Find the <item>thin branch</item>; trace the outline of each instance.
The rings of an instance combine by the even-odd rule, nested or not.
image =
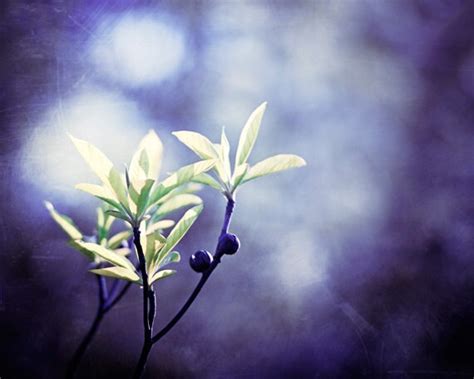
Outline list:
[[[111,301],[111,298],[109,297],[103,307],[103,312],[105,313],[109,311],[113,306],[121,300],[121,299],[126,293],[130,287],[132,283],[133,282],[127,282],[122,288],[118,294]]]
[[[151,288],[150,287],[149,296],[149,301],[150,305],[149,314],[149,320],[150,330],[154,329],[153,328],[153,324],[156,316],[156,298],[154,290]]]
[[[152,343],[155,343],[168,333],[184,315],[189,308],[192,304],[200,292],[206,282],[212,273],[220,262],[221,256],[217,256],[215,253],[213,261],[210,266],[208,270],[204,272],[200,280],[192,293],[185,303],[178,312],[169,323],[158,332],[152,339]],[[224,220],[219,239],[228,232],[229,227],[235,204],[235,202],[232,198],[228,198],[228,200],[225,213]]]
[[[231,198],[229,198],[226,206],[226,210],[223,225],[221,231],[221,233],[219,238],[228,232],[229,227],[235,204],[235,201]]]
[[[172,329],[175,325],[184,315],[188,309],[192,304],[200,292],[207,280],[210,276],[213,270],[217,267],[218,262],[216,259],[212,264],[208,271],[203,274],[200,280],[192,293],[188,299],[182,307],[170,322],[155,335],[152,339],[152,343],[156,343],[158,341]]]
[[[149,311],[149,291],[148,274],[146,268],[146,262],[140,240],[140,232],[138,226],[133,228],[134,237],[134,241],[136,248],[139,261],[139,269],[142,277],[143,287],[143,316],[144,332],[145,340],[149,340],[150,336]]]
[[[139,261],[139,269],[142,277],[143,287],[143,316],[144,338],[144,342],[138,363],[137,364],[133,376],[134,379],[139,379],[143,374],[152,345],[152,331],[151,329],[153,320],[151,320],[151,307],[154,313],[154,297],[150,292],[150,287],[148,281],[148,274],[146,270],[146,262],[140,240],[140,232],[138,227],[133,227],[134,241]],[[152,297],[153,304],[149,304]],[[151,306],[149,310],[149,305]]]
[[[104,305],[106,301],[107,291],[105,280],[102,276],[96,275],[97,279],[98,287],[99,303],[97,308],[97,312],[93,322],[89,330],[81,342],[68,365],[66,373],[66,378],[70,379],[74,378],[75,374],[84,355],[90,343],[95,335],[105,313],[104,310]],[[98,267],[97,263],[94,267]]]
[[[103,308],[104,305],[108,299],[108,293],[107,284],[105,278],[101,275],[96,275],[97,277],[98,282],[99,286],[99,294],[100,304],[100,308]]]

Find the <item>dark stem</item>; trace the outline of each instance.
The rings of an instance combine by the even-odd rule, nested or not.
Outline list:
[[[138,227],[133,227],[134,241],[139,261],[139,269],[141,274],[143,285],[143,316],[144,338],[144,342],[141,354],[134,373],[133,378],[140,378],[145,368],[150,350],[152,346],[152,331],[151,327],[153,322],[150,310],[152,307],[154,313],[154,295],[150,291],[150,287],[148,281],[148,274],[146,270],[146,262],[140,240],[140,232]],[[151,306],[149,310],[149,305]]]
[[[108,312],[115,304],[121,300],[121,299],[126,293],[130,287],[132,283],[133,282],[127,282],[122,288],[118,294],[114,297],[116,291],[118,286],[118,282],[120,282],[120,280],[115,280],[113,284],[109,293],[108,301],[104,304],[104,312]],[[138,271],[140,263],[136,263],[135,267]]]
[[[146,366],[147,360],[153,344],[152,343],[151,341],[145,341],[144,345],[143,345],[139,360],[136,367],[133,375],[133,379],[140,379],[143,374],[144,370]]]
[[[119,280],[115,280],[112,285],[110,290],[108,292],[107,283],[104,277],[99,275],[96,275],[98,286],[99,303],[96,315],[92,324],[88,332],[81,342],[74,354],[67,368],[66,378],[71,379],[73,378],[86,351],[97,331],[105,314],[117,304],[126,293],[133,282],[127,282],[116,296],[114,296],[118,285]],[[89,268],[100,268],[101,264],[93,263]]]
[[[93,322],[88,332],[83,339],[74,354],[67,368],[66,374],[66,378],[70,379],[74,378],[75,374],[84,355],[90,343],[95,335],[102,320],[105,314],[104,308],[104,304],[106,300],[107,294],[107,288],[105,280],[102,276],[97,275],[98,284],[99,292],[99,304],[97,312]]]
[[[105,277],[101,276],[102,275],[97,275],[97,276],[99,283],[99,290],[100,306],[103,307],[103,306],[108,299],[108,291],[106,282]]]
[[[149,337],[150,332],[149,317],[149,290],[148,275],[146,269],[146,262],[140,240],[140,232],[137,226],[133,228],[134,236],[134,241],[136,248],[139,261],[139,269],[142,277],[143,287],[143,313],[144,335],[146,341]]]
[[[120,280],[113,280],[112,285],[110,287],[108,294],[108,299],[115,297],[115,295],[118,289]]]
[[[229,198],[227,203],[225,215],[223,225],[222,227],[220,236],[221,236],[227,233],[230,223],[233,211],[235,205],[235,201],[233,199]]]
[[[171,321],[152,338],[152,343],[156,343],[158,341],[172,329],[175,325],[184,315],[188,309],[192,304],[200,292],[207,280],[210,276],[213,270],[217,267],[218,262],[216,259],[212,264],[208,271],[204,272],[202,276],[196,287],[188,299]]]
[[[127,282],[122,288],[115,298],[111,299],[111,295],[105,303],[103,307],[103,309],[104,313],[108,312],[115,304],[121,300],[121,299],[126,293],[130,287],[132,283],[133,282]]]
[[[221,256],[217,256],[215,253],[214,259],[211,265],[208,270],[204,272],[200,280],[192,293],[185,303],[182,307],[170,322],[157,333],[152,339],[152,343],[155,343],[168,333],[184,315],[189,308],[192,304],[200,292],[204,285],[215,269],[220,262]],[[230,223],[235,204],[235,202],[232,198],[228,198],[224,220],[219,238],[223,235],[228,232],[228,230]]]
[[[156,315],[156,299],[154,290],[151,288],[149,292],[149,300],[150,304],[149,315],[149,320],[150,330],[153,330],[153,325]]]
[[[132,283],[133,282],[127,282],[117,295],[116,295],[119,285],[122,281],[120,280],[114,280],[108,294],[108,303],[105,307],[107,311],[115,305],[123,296],[128,290]],[[132,243],[127,241],[127,242],[127,248]],[[135,266],[138,271],[139,267],[138,269],[138,263],[136,263]]]
[[[67,369],[66,378],[73,379],[80,362],[82,359],[91,341],[95,335],[105,313],[100,309],[99,309],[91,326],[88,332],[82,341],[69,364]]]

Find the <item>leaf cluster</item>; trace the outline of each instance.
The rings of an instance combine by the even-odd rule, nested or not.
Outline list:
[[[162,144],[155,132],[150,131],[140,143],[125,173],[121,174],[107,157],[94,145],[74,137],[69,136],[79,152],[100,180],[100,184],[81,183],[75,187],[100,199],[105,205],[98,210],[97,241],[86,240],[75,224],[69,217],[59,214],[50,203],[45,203],[50,214],[70,238],[70,245],[98,264],[104,262],[109,266],[90,270],[96,274],[127,280],[140,284],[141,278],[134,264],[117,246],[122,241],[131,237],[133,228],[140,230],[140,241],[145,251],[149,284],[173,274],[174,270],[162,269],[169,264],[180,261],[180,253],[172,250],[184,236],[202,211],[203,207],[201,198],[194,194],[197,185],[190,183],[193,178],[211,168],[216,163],[211,158],[182,167],[159,183],[158,178],[162,156]],[[126,229],[109,239],[107,238],[111,224],[116,218],[125,221]],[[177,223],[165,217],[178,209],[190,207]],[[163,230],[172,228],[165,238]]]
[[[202,159],[212,159],[216,161],[212,169],[212,174],[202,173],[196,176],[193,181],[207,185],[222,192],[228,198],[233,198],[237,188],[247,182],[257,178],[292,168],[303,167],[306,163],[303,158],[292,154],[278,154],[265,159],[253,165],[248,164],[248,159],[257,139],[260,127],[266,107],[266,101],[252,112],[241,132],[232,170],[230,158],[230,145],[223,127],[221,135],[220,143],[213,143],[206,137],[199,133],[191,131],[178,131],[171,133]]]
[[[140,143],[124,172],[120,172],[103,152],[90,143],[70,135],[71,140],[82,157],[99,179],[100,183],[79,183],[76,188],[92,195],[101,200],[103,204],[97,211],[97,234],[92,240],[83,235],[71,218],[57,212],[51,203],[44,202],[51,216],[68,235],[70,245],[96,264],[97,268],[90,270],[95,274],[127,280],[142,285],[142,277],[129,257],[130,250],[122,245],[138,230],[144,253],[149,284],[174,274],[175,270],[165,268],[168,264],[180,262],[180,254],[173,249],[187,233],[203,209],[202,199],[195,194],[197,183],[204,184],[220,191],[229,199],[234,199],[237,188],[251,180],[292,168],[304,166],[306,162],[298,155],[286,154],[275,155],[253,165],[248,164],[248,159],[257,139],[266,104],[262,103],[250,116],[242,129],[233,164],[230,159],[230,145],[223,128],[220,143],[213,143],[206,137],[199,133],[191,131],[178,131],[173,133],[180,141],[197,154],[201,160],[183,167],[160,181],[159,176],[162,161],[163,147],[161,141],[155,132],[150,130]],[[111,225],[117,218],[125,222],[124,230],[109,237]],[[188,209],[177,222],[166,217],[181,208]],[[171,229],[165,237],[163,230]]]

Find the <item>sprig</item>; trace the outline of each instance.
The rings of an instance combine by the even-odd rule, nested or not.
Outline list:
[[[108,213],[127,222],[133,227],[138,227],[144,219],[151,216],[151,210],[162,198],[178,187],[189,182],[199,175],[211,169],[216,163],[216,159],[206,159],[181,168],[166,178],[162,182],[158,182],[158,176],[161,164],[162,150],[161,141],[154,131],[149,131],[147,135],[143,138],[132,158],[129,168],[122,174],[117,170],[109,159],[98,148],[91,144],[70,135],[72,141],[81,155],[101,181],[101,184],[95,184],[83,183],[76,185],[76,188],[88,193],[109,204],[111,208]]]
[[[249,181],[257,178],[289,169],[303,166],[307,164],[304,159],[296,155],[290,154],[279,154],[268,158],[252,166],[247,163],[248,159],[257,139],[264,112],[266,108],[266,101],[252,112],[245,125],[241,133],[234,161],[234,167],[233,171],[231,170],[230,153],[230,145],[223,128],[221,135],[221,140],[219,144],[213,143],[206,137],[199,133],[191,131],[178,131],[172,133],[185,145],[203,159],[213,159],[217,161],[213,167],[214,176],[206,173],[202,173],[196,176],[193,181],[209,186],[220,191],[229,199],[233,199],[237,188]]]
[[[133,234],[132,230],[139,230],[141,244],[144,248],[148,281],[150,285],[156,281],[174,274],[176,270],[162,269],[169,264],[180,262],[180,253],[172,250],[184,236],[195,221],[203,209],[202,200],[193,193],[196,189],[195,185],[190,187],[190,182],[197,176],[212,168],[216,163],[216,159],[205,159],[181,168],[160,182],[158,180],[163,148],[160,140],[154,131],[150,131],[142,140],[132,158],[128,169],[121,175],[104,153],[90,143],[70,136],[78,151],[101,181],[101,185],[93,184],[80,184],[75,187],[91,194],[106,203],[108,207],[101,216],[123,219],[133,229],[126,231],[127,239]],[[115,236],[111,243],[104,242],[101,238],[95,242],[73,238],[71,245],[94,261],[106,262],[110,267],[93,268],[92,273],[124,280],[143,285],[142,277],[130,260],[113,249],[118,241],[119,236]],[[176,224],[165,216],[183,207],[191,207]],[[76,237],[80,236],[73,225],[65,219],[62,224]],[[163,230],[173,227],[167,237],[162,234]]]

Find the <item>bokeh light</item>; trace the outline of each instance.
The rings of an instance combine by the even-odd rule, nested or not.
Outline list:
[[[89,233],[94,229],[93,208],[99,203],[72,187],[79,182],[96,181],[67,138],[66,131],[95,143],[121,168],[145,131],[152,128],[160,135],[165,147],[165,172],[195,160],[195,155],[177,142],[170,132],[185,129],[201,132],[217,143],[224,124],[234,153],[241,129],[251,111],[263,101],[269,101],[258,140],[248,162],[253,164],[273,154],[289,152],[305,157],[307,167],[245,184],[239,192],[231,229],[243,242],[240,253],[225,258],[194,305],[169,337],[157,346],[148,368],[150,377],[221,378],[315,378],[448,376],[473,377],[474,308],[472,298],[474,262],[472,132],[474,84],[474,7],[470,1],[297,1],[232,1],[92,2],[39,1],[40,7],[21,0],[5,3],[5,26],[9,31],[2,63],[7,76],[0,96],[2,123],[2,212],[0,237],[6,252],[0,274],[7,284],[0,288],[0,307],[6,323],[0,365],[2,377],[62,377],[62,368],[95,311],[94,284],[82,256],[74,255],[41,203],[48,198]],[[141,318],[138,291],[129,293],[109,317],[86,360],[82,377],[90,378],[90,366],[98,377],[128,378],[143,336],[136,333]],[[195,285],[196,276],[185,263],[196,249],[214,249],[226,201],[216,192],[201,191],[206,207],[190,233],[177,247],[184,257],[173,280],[160,282],[158,293],[158,324],[170,319]]]
[[[76,137],[90,141],[104,151],[119,168],[129,163],[129,151],[134,149],[146,131],[151,128],[158,129],[156,123],[147,118],[139,109],[135,103],[115,93],[111,93],[97,88],[90,88],[57,103],[52,105],[32,131],[31,129],[25,139],[26,142],[20,155],[21,171],[23,179],[35,186],[38,191],[66,191],[70,201],[77,201],[77,191],[71,191],[75,184],[82,182],[96,182],[96,178],[74,148],[67,135],[68,132]]]
[[[186,50],[186,42],[182,31],[176,26],[160,18],[141,12],[127,12],[124,16],[105,19],[97,31],[97,37],[91,39],[90,54],[93,63],[99,72],[116,82],[133,87],[156,85],[174,74],[183,68]]]

